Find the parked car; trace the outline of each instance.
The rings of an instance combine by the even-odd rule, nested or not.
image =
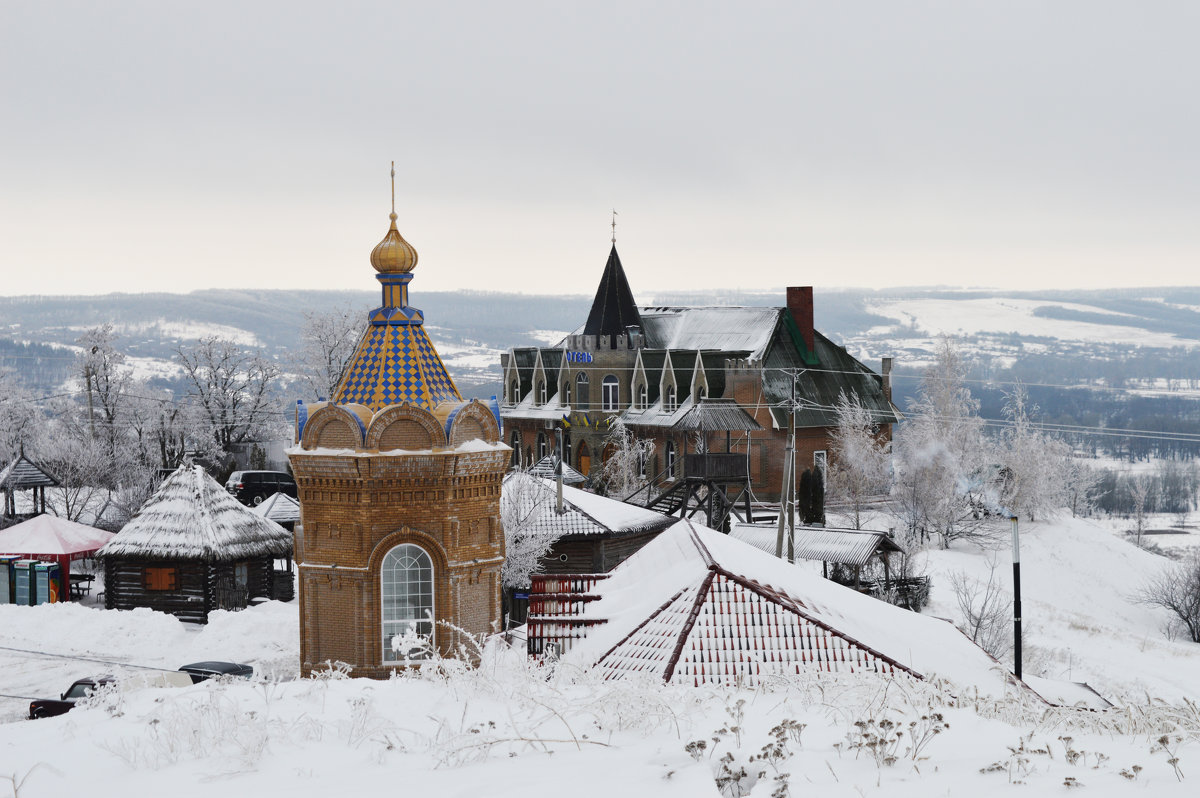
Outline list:
[[[253,470],[255,471],[235,471],[228,479],[225,486],[227,491],[245,505],[256,505],[277,492],[285,494],[293,498],[298,498],[297,486],[293,477],[285,472]]]
[[[115,678],[109,675],[95,678],[85,678],[76,680],[67,691],[61,694],[60,699],[36,699],[30,703],[29,712],[29,719],[37,719],[62,715],[74,708],[75,702],[90,695],[99,687],[115,682]]]
[[[223,676],[249,678],[253,676],[253,667],[249,665],[222,661],[203,661],[181,666],[178,670],[189,675],[193,683],[198,683],[214,677]]]
[[[148,670],[122,676],[119,681],[112,675],[78,679],[57,699],[36,699],[29,704],[29,719],[37,719],[62,715],[74,708],[78,701],[89,696],[100,687],[115,684],[122,690],[150,687],[182,687],[194,683],[193,678],[189,678],[190,674],[168,671]]]

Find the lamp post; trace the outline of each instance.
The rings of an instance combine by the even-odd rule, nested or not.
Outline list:
[[[1018,517],[1014,515],[1010,517],[1012,532],[1012,549],[1014,592],[1014,674],[1018,680],[1022,678],[1022,648],[1021,633],[1022,613],[1020,584],[1020,565],[1018,523]]]

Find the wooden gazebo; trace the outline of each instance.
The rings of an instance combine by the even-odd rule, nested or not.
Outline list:
[[[35,515],[47,512],[45,488],[59,486],[58,480],[27,458],[23,452],[0,472],[0,491],[4,493],[3,516],[9,519],[18,517],[14,492],[24,490],[32,490],[32,512],[26,515]]]
[[[211,610],[244,608],[252,597],[275,598],[273,559],[292,556],[293,535],[278,524],[258,515],[240,503],[199,466],[186,463],[168,477],[119,533],[97,553],[104,560],[106,608],[111,609],[146,607],[176,615],[182,620],[205,623]]]

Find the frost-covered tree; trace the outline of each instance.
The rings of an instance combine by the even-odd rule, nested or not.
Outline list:
[[[608,495],[620,498],[631,494],[646,485],[646,467],[655,450],[655,441],[636,437],[627,425],[618,417],[613,420],[605,440],[604,451],[611,452],[601,468],[600,479]]]
[[[1004,410],[1010,425],[1004,432],[998,452],[1003,466],[1001,501],[1008,511],[1032,521],[1064,506],[1068,500],[1068,479],[1067,466],[1072,454],[1066,443],[1036,427],[1030,418],[1038,409],[1031,405],[1026,389],[1019,382],[1008,396]]]
[[[293,363],[293,367],[313,399],[328,399],[332,398],[348,367],[363,330],[363,310],[348,303],[322,312],[306,311],[300,335],[301,348]]]
[[[1191,642],[1200,643],[1200,553],[1193,553],[1184,563],[1170,565],[1139,590],[1138,598],[1142,603],[1163,608],[1171,614],[1171,627],[1182,627]]]
[[[986,583],[972,577],[961,571],[950,573],[948,577],[959,610],[960,628],[971,640],[997,659],[1002,659],[1012,651],[1013,641],[1009,625],[1013,603],[1003,591],[997,573],[997,561],[993,558],[990,562],[990,570]]]
[[[502,586],[507,590],[529,586],[532,575],[542,570],[542,561],[558,537],[551,532],[551,526],[542,522],[555,511],[556,496],[554,491],[541,480],[524,471],[516,470],[509,473],[504,479],[500,506],[501,522],[505,537],[505,559],[501,569]]]
[[[837,425],[832,431],[830,442],[832,457],[829,467],[829,494],[832,499],[844,503],[852,515],[855,530],[861,528],[862,514],[870,498],[887,493],[890,480],[890,460],[887,441],[881,439],[877,422],[868,408],[864,407],[857,395],[849,397],[843,391],[836,406]]]
[[[986,515],[983,496],[985,467],[991,460],[977,405],[965,383],[966,367],[950,338],[942,338],[938,346],[935,361],[925,372],[916,397],[910,405],[908,418],[897,429],[895,446],[897,470],[893,497],[895,506],[914,537],[924,540],[934,537],[946,548],[956,539],[989,535],[993,530]]]
[[[269,430],[274,421],[272,414],[275,410],[273,395],[274,384],[279,374],[278,367],[259,352],[227,339],[208,337],[198,341],[190,347],[182,346],[176,352],[187,381],[187,395],[199,410],[212,438],[227,453],[232,444],[251,440],[258,436],[272,434]]]
[[[112,323],[87,329],[75,342],[80,348],[76,370],[82,383],[87,409],[88,432],[91,437],[104,442],[105,447],[115,459],[127,433],[125,417],[129,402],[129,388],[133,380],[132,369],[126,365],[126,356],[116,348],[116,337]]]
[[[45,421],[35,402],[35,398],[14,372],[6,368],[0,368],[0,464],[6,464],[19,455],[22,451],[33,448],[33,444],[41,434]]]

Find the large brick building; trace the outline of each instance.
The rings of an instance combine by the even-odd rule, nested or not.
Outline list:
[[[509,448],[499,441],[498,419],[483,403],[463,400],[424,330],[422,312],[408,303],[408,287],[418,254],[398,232],[393,209],[390,230],[370,256],[383,292],[382,306],[370,312],[368,325],[344,378],[330,402],[297,406],[297,446],[289,451],[301,504],[301,523],[296,529],[301,635],[301,670],[305,676],[333,661],[350,664],[353,675],[382,678],[420,653],[409,647],[415,633],[445,655],[459,650],[461,630],[475,636],[498,630],[504,539],[499,520],[501,482],[509,460]]]
[[[890,396],[890,357],[882,361],[882,373],[875,373],[814,328],[812,287],[788,287],[785,305],[777,307],[637,307],[614,243],[586,323],[552,347],[514,348],[502,356],[505,387],[501,415],[515,462],[533,464],[554,448],[555,428],[565,427],[564,457],[576,470],[594,477],[605,450],[610,420],[619,416],[638,436],[656,441],[655,454],[644,470],[648,478],[663,486],[683,477],[684,453],[696,450],[696,435],[687,422],[690,412],[705,398],[732,400],[762,428],[757,430],[713,431],[706,434],[705,451],[725,451],[727,439],[742,456],[754,499],[778,501],[794,385],[797,404],[797,472],[825,463],[839,395],[856,396],[873,414],[887,439],[897,418]]]

